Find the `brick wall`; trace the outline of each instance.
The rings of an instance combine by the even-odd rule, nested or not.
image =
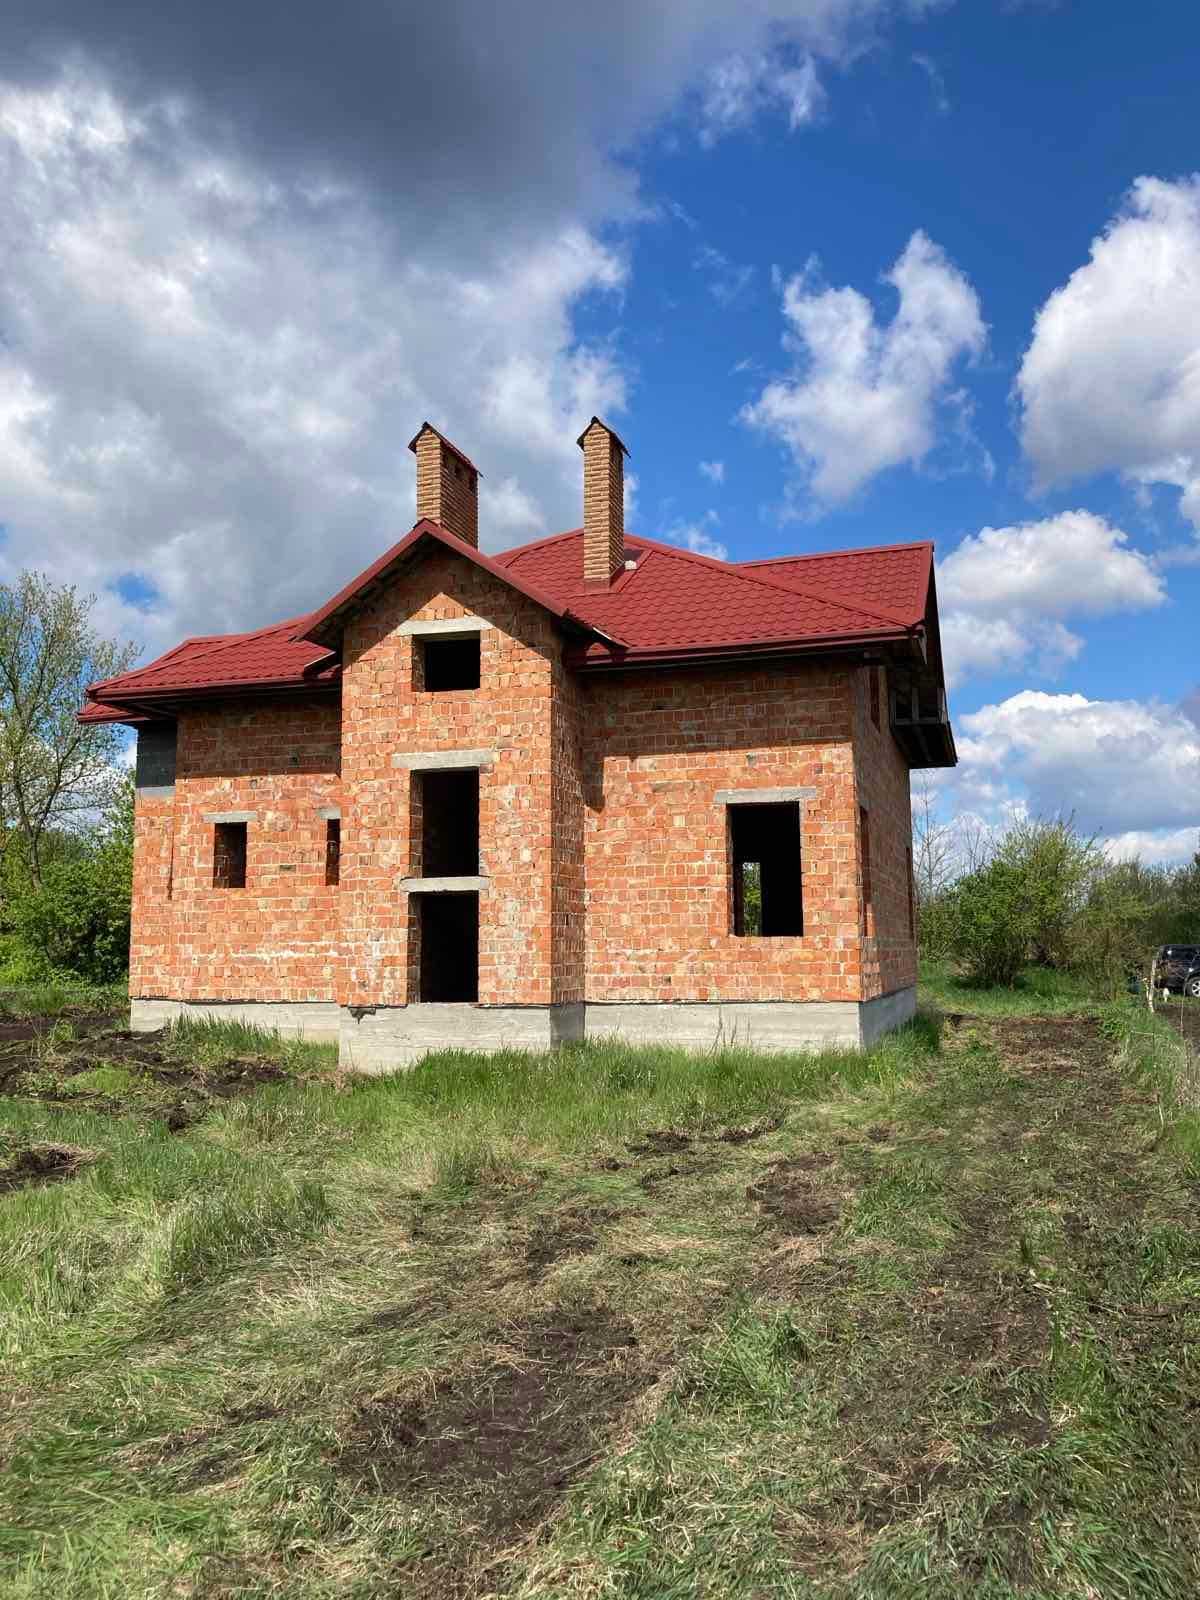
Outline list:
[[[854,761],[858,803],[867,809],[870,820],[870,878],[872,894],[872,933],[863,944],[863,997],[869,999],[916,983],[916,947],[909,920],[909,850],[911,843],[910,775],[908,766],[890,732],[886,675],[883,668],[869,667],[854,672]],[[871,673],[878,674],[879,726],[872,717]],[[863,881],[861,860],[856,860],[856,885],[861,898]]]
[[[859,999],[861,990],[855,845],[856,801],[852,752],[853,684],[848,668],[791,664],[758,670],[730,669],[592,679],[586,684],[585,749],[595,799],[587,814],[587,998],[591,1001],[654,1001]],[[715,800],[718,790],[812,786],[817,796],[803,806],[801,835],[805,933],[803,939],[734,937],[726,807]]]
[[[394,759],[401,752],[495,750],[498,759],[480,770],[480,846],[489,889],[480,896],[479,999],[487,1005],[536,1005],[574,1001],[855,1000],[893,991],[915,981],[915,950],[908,924],[909,785],[907,768],[888,731],[885,689],[879,729],[871,721],[867,672],[844,666],[796,664],[577,679],[562,666],[562,642],[544,611],[467,562],[446,553],[394,582],[350,622],[345,639],[342,707],[318,701],[191,712],[180,718],[175,797],[138,796],[131,993],[139,997],[400,1004],[419,998],[404,879],[420,869],[414,846],[413,773]],[[732,881],[726,808],[717,791],[781,787],[814,789],[802,808],[803,938],[739,938],[732,933]],[[480,689],[425,694],[414,686],[415,641],[402,622],[483,617]],[[246,888],[213,889],[213,814],[251,811]],[[874,933],[861,938],[860,804],[871,814]],[[341,805],[341,886],[324,883],[325,821],[318,808]]]
[[[138,797],[135,815],[134,926],[130,987],[133,997],[281,1001],[333,999],[341,956],[338,920],[338,890],[324,884],[326,823],[316,808],[340,805],[339,712],[335,702],[241,705],[186,713],[179,718],[176,781],[172,798]],[[246,887],[239,889],[213,887],[213,825],[208,815],[248,811]]]
[[[556,807],[552,770],[554,685],[560,673],[561,642],[545,612],[468,562],[448,554],[427,560],[410,574],[395,581],[349,623],[344,643],[342,925],[347,959],[342,1003],[395,1005],[414,999],[408,949],[408,897],[397,885],[410,871],[410,772],[394,763],[394,753],[481,749],[497,751],[498,760],[480,771],[480,835],[482,866],[491,888],[480,897],[479,1000],[487,1004],[547,1004],[571,987],[570,958],[555,959],[555,938],[566,938],[563,914],[556,917],[551,845]],[[413,687],[414,639],[397,631],[405,620],[447,620],[465,616],[480,617],[495,625],[481,634],[481,682],[479,690],[421,693]],[[556,806],[566,837],[572,827],[563,813],[572,784],[564,779]],[[563,868],[558,906],[571,905],[570,866]]]

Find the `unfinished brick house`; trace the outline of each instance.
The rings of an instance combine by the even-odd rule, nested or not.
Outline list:
[[[179,1014],[232,1015],[339,1044],[344,1063],[372,1070],[407,1063],[434,1047],[537,1048],[596,1034],[707,1047],[722,1040],[769,1048],[868,1042],[914,1013],[916,969],[909,770],[955,762],[944,693],[931,545],[923,543],[742,563],[720,562],[623,532],[623,443],[597,418],[583,432],[584,528],[489,557],[478,549],[477,468],[428,423],[417,434],[417,523],[403,539],[316,612],[247,634],[189,639],[147,666],[92,687],[83,718],[129,723],[138,733],[131,1025],[145,1030]]]

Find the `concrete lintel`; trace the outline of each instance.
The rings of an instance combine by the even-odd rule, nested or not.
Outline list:
[[[141,785],[136,787],[136,797],[140,799],[149,799],[156,800],[173,798],[175,791],[174,785]]]
[[[490,878],[480,875],[463,875],[458,876],[424,877],[410,877],[400,880],[399,888],[405,892],[420,893],[483,892],[490,886]]]
[[[816,787],[775,787],[771,788],[726,789],[716,791],[715,800],[717,804],[753,804],[802,803],[816,798]]]
[[[214,824],[247,823],[257,821],[257,813],[253,811],[229,811],[202,814],[205,823]]]
[[[460,618],[432,620],[410,620],[400,625],[397,631],[400,635],[423,637],[445,637],[466,636],[492,630],[494,624],[482,618],[470,616]]]
[[[324,820],[341,820],[341,811],[340,807],[334,806],[320,806],[315,809],[317,817]]]
[[[476,749],[472,750],[450,750],[427,752],[399,752],[392,755],[393,768],[412,770],[444,770],[458,768],[482,767],[494,764],[497,759],[496,751]]]

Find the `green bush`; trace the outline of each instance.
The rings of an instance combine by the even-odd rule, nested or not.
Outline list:
[[[31,883],[7,905],[7,918],[14,931],[16,948],[8,953],[10,966],[27,965],[34,978],[45,968],[71,973],[94,983],[107,984],[121,980],[128,967],[132,862],[132,791],[126,794],[105,826],[80,844],[76,853],[63,852],[43,869],[40,885]]]
[[[109,853],[101,853],[72,864],[61,863],[46,870],[41,887],[30,891],[14,910],[19,942],[34,959],[40,957],[52,968],[69,971],[98,984],[118,981],[127,970],[130,932],[130,886],[128,874],[118,869]]]
[[[1010,861],[997,857],[990,864],[962,878],[954,890],[952,946],[954,955],[963,963],[968,980],[981,986],[1011,986],[1027,962],[1035,928],[1035,908],[1026,873]]]

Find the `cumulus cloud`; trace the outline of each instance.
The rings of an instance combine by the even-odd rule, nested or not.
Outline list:
[[[1200,848],[1200,831],[1195,826],[1177,829],[1131,831],[1110,837],[1102,842],[1106,855],[1113,861],[1122,861],[1137,858],[1147,865],[1174,865],[1189,860]]]
[[[0,173],[7,213],[0,278],[0,428],[0,507],[7,530],[3,566],[38,565],[104,591],[106,615],[156,642],[186,626],[194,632],[263,620],[263,596],[282,615],[312,607],[413,523],[411,433],[426,415],[460,441],[483,468],[481,522],[493,547],[579,520],[579,419],[621,410],[625,379],[610,349],[576,342],[570,316],[580,296],[619,292],[627,270],[621,256],[581,228],[568,228],[517,254],[502,248],[468,274],[395,253],[364,196],[344,186],[300,194],[212,149],[182,112],[137,118],[112,97],[78,81],[49,91],[0,90]],[[119,578],[137,572],[156,594],[149,615],[121,600]]]
[[[1092,242],[1089,259],[1042,305],[1015,384],[1021,407],[1021,437],[1039,488],[1106,471],[1116,471],[1140,485],[1164,484],[1180,490],[1180,509],[1200,534],[1200,175],[1178,183],[1140,177],[1103,233]]]
[[[702,476],[707,478],[716,485],[723,485],[725,481],[726,470],[724,462],[719,460],[706,461],[702,460],[699,464],[699,470]]]
[[[187,11],[139,0],[46,0],[7,16],[0,79],[0,511],[7,568],[31,562],[102,592],[102,622],[160,646],[181,631],[243,626],[315,604],[412,522],[412,472],[404,441],[426,415],[459,441],[482,466],[484,541],[492,547],[579,522],[577,430],[591,412],[621,413],[631,376],[615,333],[628,267],[619,235],[645,215],[628,151],[663,118],[678,117],[699,136],[710,71],[736,51],[802,78],[760,111],[801,106],[805,61],[846,64],[889,16],[922,9],[898,0],[672,0],[650,9],[622,0],[601,19],[575,0],[552,7],[451,0],[435,11],[351,1],[336,14],[310,0],[246,8],[221,0]],[[581,342],[575,326],[585,304],[597,336]]]
[[[794,373],[768,383],[756,401],[743,409],[743,420],[776,438],[790,450],[800,470],[802,483],[820,503],[844,502],[880,472],[903,463],[919,465],[936,445],[939,414],[960,399],[951,383],[957,364],[982,352],[987,334],[974,288],[938,245],[918,230],[883,280],[898,293],[899,305],[891,321],[881,324],[870,301],[854,287],[821,288],[816,261],[784,284],[783,309],[788,328],[784,343],[796,362]]]
[[[1091,700],[1081,694],[1055,694],[1028,690],[958,718],[959,785],[969,804],[978,795],[993,804],[999,792],[1023,793],[1031,813],[1074,812],[1081,829],[1111,836],[1196,829],[1196,796],[1200,791],[1200,729],[1178,709],[1154,702]]]
[[[1084,641],[1066,625],[1068,619],[1157,607],[1167,598],[1164,582],[1147,557],[1130,546],[1128,535],[1101,517],[1081,509],[1042,520],[1000,528],[988,527],[964,539],[938,566],[938,586],[942,617],[942,638],[949,682],[958,682],[972,674],[1035,668],[1050,675],[1080,654]]]

